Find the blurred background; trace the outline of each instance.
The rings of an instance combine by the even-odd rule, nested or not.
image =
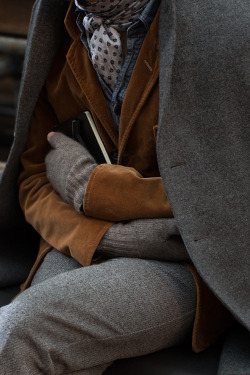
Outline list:
[[[31,11],[33,5],[36,0],[7,0],[9,1],[0,0],[0,172],[8,156],[9,150],[12,142],[16,110],[17,99],[19,90],[22,68],[26,45],[26,41]]]

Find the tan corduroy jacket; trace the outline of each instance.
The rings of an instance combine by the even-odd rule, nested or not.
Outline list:
[[[75,23],[75,15],[72,1],[64,22],[67,30],[64,42],[55,59],[32,117],[27,146],[22,158],[22,168],[19,178],[19,200],[27,221],[32,225],[41,236],[39,254],[27,280],[22,286],[22,290],[29,286],[33,276],[45,254],[53,248],[71,256],[83,265],[89,266],[99,241],[111,225],[116,221],[138,218],[172,217],[172,212],[159,175],[156,157],[156,142],[155,138],[157,129],[159,92],[158,81],[159,68],[158,33],[159,11],[156,16],[145,38],[130,81],[122,107],[119,136],[116,134],[108,106],[85,48],[80,39],[80,33]],[[88,183],[84,201],[84,215],[79,214],[56,194],[47,178],[44,160],[50,148],[46,137],[55,125],[85,110],[90,110],[109,153],[118,149],[118,163],[110,165],[102,164],[95,168]],[[194,268],[189,266],[196,280],[198,291],[197,312],[193,335],[193,348],[197,351],[204,349],[224,329],[224,325],[218,317],[225,313],[219,302],[212,318],[202,311],[208,300],[208,306],[213,305],[211,312],[215,307],[215,299],[199,278]]]

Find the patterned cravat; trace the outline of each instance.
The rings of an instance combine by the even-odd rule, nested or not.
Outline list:
[[[95,69],[113,91],[114,88],[123,63],[122,46],[120,32],[125,30],[138,19],[139,16],[143,11],[149,0],[101,0],[94,2],[90,2],[83,0],[75,0],[75,3],[78,8],[83,10],[87,13],[83,19],[83,25],[86,31],[92,62]]]

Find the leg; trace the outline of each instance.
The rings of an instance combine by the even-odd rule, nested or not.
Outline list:
[[[188,270],[182,265],[146,260],[121,258],[111,260],[105,263],[85,268],[78,268],[58,275],[32,287],[23,293],[11,304],[0,310],[0,362],[3,373],[7,375],[17,374],[59,374],[99,375],[116,359],[142,355],[181,343],[190,333],[195,313],[196,299],[196,290],[194,282]]]
[[[42,263],[38,269],[32,281],[31,286],[38,284],[48,279],[56,276],[62,273],[71,271],[78,268],[82,268],[81,264],[80,264],[75,260],[71,257],[67,256],[60,252],[54,249],[48,253],[45,257]]]

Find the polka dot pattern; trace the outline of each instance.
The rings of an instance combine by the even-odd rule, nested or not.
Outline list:
[[[149,0],[98,0],[95,2],[89,2],[86,0],[74,0],[77,7],[85,11],[85,16],[83,19],[83,25],[86,31],[92,62],[95,70],[97,71],[112,90],[114,89],[123,61],[121,37],[119,32],[126,30],[130,25],[136,21],[147,4]]]

